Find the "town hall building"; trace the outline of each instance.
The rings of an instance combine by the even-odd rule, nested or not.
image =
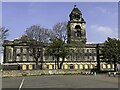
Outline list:
[[[100,48],[104,45],[102,44],[86,44],[87,40],[86,35],[86,23],[85,19],[84,19],[81,11],[75,5],[69,16],[69,19],[67,27],[68,31],[67,29],[68,38],[67,43],[72,44],[75,46],[70,48],[74,49],[74,50],[70,56],[66,58],[63,64],[62,69],[68,69],[83,70],[87,70],[94,69],[98,64],[99,62],[100,68],[101,70],[112,69],[114,68],[114,65],[111,65],[104,62],[100,62]],[[5,40],[3,45],[4,49],[4,59],[3,63],[5,67],[5,71],[7,69],[15,69],[11,67],[18,67],[16,69],[20,70],[34,70],[35,68],[35,61],[33,57],[29,52],[29,47],[27,42],[30,42],[30,40],[29,40],[23,36],[21,38],[13,40],[14,41]],[[54,70],[55,68],[55,64],[52,56],[47,56],[46,57],[45,52],[47,45],[44,45],[43,52],[43,57],[42,55],[43,61],[43,67],[41,67],[45,70],[50,69],[50,70]]]

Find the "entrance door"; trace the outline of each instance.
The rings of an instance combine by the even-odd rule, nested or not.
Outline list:
[[[72,64],[70,64],[70,69],[74,69],[74,65]]]

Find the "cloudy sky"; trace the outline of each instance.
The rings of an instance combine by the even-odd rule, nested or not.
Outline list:
[[[76,2],[78,3],[70,2],[66,2],[62,3],[58,2],[58,3],[53,2],[47,3],[49,2],[44,3],[40,2],[39,3],[33,2],[29,3],[31,2],[3,2],[2,5],[2,25],[10,30],[8,39],[11,40],[12,40],[21,36],[25,32],[26,28],[31,27],[29,26],[37,24],[48,28],[52,28],[52,27],[55,23],[65,21],[67,22],[69,19],[69,15],[74,5],[78,5],[77,6],[81,11],[85,20],[87,25],[86,24],[87,41],[90,42],[96,42],[94,43],[100,42],[104,42],[107,38],[108,37],[117,38],[118,36],[118,3],[116,2],[94,2]]]

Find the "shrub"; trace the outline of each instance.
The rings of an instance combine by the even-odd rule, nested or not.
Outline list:
[[[22,73],[22,76],[27,76],[27,74],[26,73]]]

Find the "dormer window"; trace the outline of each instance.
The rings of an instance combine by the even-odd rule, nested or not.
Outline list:
[[[74,15],[75,19],[79,20],[80,19],[80,15],[76,14],[78,15]]]

